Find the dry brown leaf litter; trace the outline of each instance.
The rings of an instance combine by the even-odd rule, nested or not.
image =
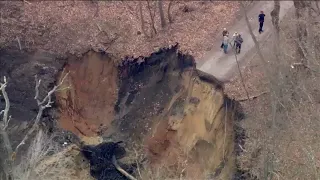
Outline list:
[[[178,41],[182,51],[185,51],[195,56],[199,60],[207,50],[216,43],[214,39],[225,25],[233,21],[233,18],[238,9],[238,2],[209,2],[205,1],[185,2],[173,2],[171,12],[174,22],[161,31],[158,11],[156,11],[155,24],[158,33],[155,37],[148,39],[143,36],[137,34],[138,31],[142,32],[140,23],[138,2],[134,1],[115,1],[111,2],[95,1],[65,1],[49,2],[45,1],[28,3],[7,1],[9,2],[1,2],[1,28],[0,47],[6,47],[12,45],[18,47],[17,37],[20,41],[23,49],[42,49],[63,55],[67,53],[80,54],[86,51],[90,48],[99,49],[103,49],[110,53],[119,57],[130,56],[145,56],[161,47],[171,45]],[[143,6],[143,12],[148,29],[150,20],[146,2],[142,2]],[[167,17],[167,11],[168,1],[164,1],[164,12]],[[150,0],[150,5],[155,9],[155,3]],[[183,12],[184,8],[188,8],[191,12]]]

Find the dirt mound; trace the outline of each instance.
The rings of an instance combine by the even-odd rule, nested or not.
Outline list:
[[[222,84],[212,76],[196,70],[194,60],[191,56],[177,52],[178,46],[162,49],[149,57],[127,58],[119,64],[107,54],[90,51],[78,59],[70,59],[61,75],[70,72],[66,83],[71,87],[67,92],[57,94],[57,98],[61,112],[60,121],[61,126],[79,135],[86,136],[99,136],[112,141],[124,141],[128,151],[126,161],[131,162],[136,159],[135,151],[145,154],[153,170],[164,166],[179,174],[183,170],[182,176],[189,178],[221,177],[223,179],[231,177],[235,167],[233,151],[234,147],[234,139],[233,122],[235,109],[233,102],[228,100],[223,93]],[[177,158],[187,163],[181,166],[177,164]],[[171,178],[175,178],[177,174],[173,174]]]

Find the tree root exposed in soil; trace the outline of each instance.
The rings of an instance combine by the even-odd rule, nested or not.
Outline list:
[[[249,98],[247,97],[238,99],[235,101],[244,102],[242,101],[252,100],[258,98],[258,97],[263,95],[269,93],[269,91],[265,91],[256,95],[250,96]]]
[[[115,155],[113,155],[112,158],[112,162],[113,164],[120,173],[128,178],[128,179],[133,180],[138,180],[136,178],[131,175],[118,165],[118,163],[117,163]]]

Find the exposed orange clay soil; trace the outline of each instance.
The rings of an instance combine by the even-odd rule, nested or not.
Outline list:
[[[65,83],[71,87],[66,92],[57,94],[61,114],[59,122],[62,127],[82,136],[100,136],[115,141],[124,141],[127,148],[132,150],[128,152],[128,157],[135,157],[133,148],[145,154],[151,165],[152,169],[160,169],[167,166],[171,172],[170,177],[174,178],[182,173],[183,177],[195,178],[211,176],[225,178],[231,177],[235,169],[234,141],[235,137],[234,126],[235,104],[224,95],[222,84],[213,77],[195,69],[194,59],[190,56],[177,53],[177,46],[167,49],[163,49],[147,57],[136,59],[125,59],[122,64],[117,64],[115,60],[106,54],[90,51],[80,58],[70,58],[62,73],[61,78],[66,72],[70,72]]]
[[[107,55],[91,52],[86,53],[80,60],[76,58],[69,60],[69,64],[65,67],[64,72],[69,72],[66,83],[70,86],[70,90],[60,94],[59,102],[62,110],[60,121],[62,127],[78,134],[89,136],[99,133],[99,129],[106,127],[110,127],[110,124],[114,117],[114,107],[117,97],[117,85],[116,81],[118,77],[117,69],[112,60]]]

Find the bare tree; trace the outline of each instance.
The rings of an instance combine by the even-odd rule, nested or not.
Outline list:
[[[48,179],[45,174],[49,174],[51,170],[53,172],[58,167],[60,171],[64,168],[59,168],[59,166],[51,166],[50,171],[46,170],[43,170],[43,166],[46,167],[50,165],[42,165],[42,163],[50,154],[55,153],[53,154],[60,152],[61,148],[60,148],[58,143],[54,141],[55,135],[48,135],[41,129],[39,129],[34,137],[31,142],[27,152],[23,156],[21,162],[15,165],[13,169],[14,179],[21,180],[28,180],[32,179],[35,180],[44,179]],[[61,174],[58,170],[54,173],[58,176],[63,177],[66,176],[66,173]],[[62,164],[65,162],[59,162]],[[40,173],[38,172],[40,169]],[[60,178],[58,179],[64,179]]]
[[[0,121],[0,131],[1,137],[2,135],[4,149],[7,151],[8,156],[10,156],[11,155],[13,151],[11,143],[7,132],[6,129],[8,126],[11,119],[11,116],[9,116],[10,104],[10,102],[6,91],[7,83],[8,83],[6,78],[5,76],[2,84],[0,81],[0,88],[3,98],[4,96],[5,102],[5,109],[0,112],[0,115],[2,115],[2,121]],[[6,162],[4,168],[6,179],[10,179],[12,176],[12,169],[13,161],[11,157],[9,157],[5,159]]]
[[[307,65],[306,59],[307,53],[307,49],[306,47],[308,34],[308,30],[307,23],[305,19],[302,18],[306,16],[304,16],[307,12],[311,4],[311,2],[307,1],[294,1],[295,13],[297,21],[297,32],[299,43],[298,45],[297,43],[297,49],[298,57],[300,57],[302,63],[306,65]]]
[[[168,16],[169,23],[173,23],[173,19],[171,15],[171,9],[173,1],[169,1],[167,14]]]
[[[303,37],[307,35],[306,27],[304,23],[298,22],[297,29],[297,34],[300,42],[303,42]],[[301,1],[294,1],[294,5],[296,9],[295,13],[296,17],[298,20],[299,21],[302,16],[302,10],[304,6],[305,3]],[[305,50],[303,46],[299,46],[298,44],[297,48],[298,50],[298,54],[301,58],[303,62],[305,58],[304,56],[304,53],[303,53]]]
[[[145,22],[143,12],[143,6],[141,1],[139,1],[139,12],[141,23],[141,29],[143,33],[146,37],[149,37],[147,33],[146,34],[145,26]]]
[[[273,26],[275,27],[277,35],[277,38],[279,38],[279,33],[280,29],[279,25],[279,21],[280,5],[280,1],[278,0],[274,0],[274,8],[270,14],[271,14]]]
[[[36,85],[35,88],[35,96],[34,98],[37,102],[37,104],[39,108],[36,118],[32,127],[28,132],[21,142],[18,145],[15,149],[13,156],[17,153],[20,147],[25,144],[26,140],[28,140],[31,135],[34,131],[38,129],[38,126],[42,116],[43,112],[46,108],[50,108],[53,103],[52,98],[53,93],[57,91],[63,90],[65,89],[58,89],[63,83],[68,74],[68,72],[63,78],[60,83],[52,88],[42,100],[39,99],[39,87],[41,83],[41,80],[38,80],[37,76],[35,76]]]
[[[278,179],[271,176],[276,176],[280,179],[288,179],[288,177],[295,179],[303,178],[312,179],[319,179],[319,173],[314,164],[314,153],[311,147],[318,147],[319,144],[309,146],[306,141],[312,132],[304,138],[302,133],[306,133],[318,125],[317,121],[315,117],[319,117],[316,109],[314,105],[315,100],[312,96],[314,89],[318,89],[319,75],[312,73],[306,73],[299,68],[289,68],[295,57],[290,55],[295,53],[294,48],[291,48],[294,42],[298,41],[297,46],[303,44],[301,52],[306,61],[310,62],[311,50],[315,48],[313,43],[317,39],[309,37],[316,34],[320,31],[311,24],[315,21],[310,18],[309,2],[294,2],[296,7],[300,7],[297,18],[293,17],[287,17],[291,23],[284,22],[282,27],[279,18],[280,4],[279,0],[274,0],[274,8],[271,13],[273,26],[272,37],[272,49],[266,48],[265,51],[271,51],[274,56],[267,55],[270,62],[266,62],[263,56],[258,42],[252,31],[251,25],[245,12],[245,19],[259,56],[268,81],[271,96],[270,99],[270,105],[271,113],[269,122],[269,117],[265,117],[258,119],[261,121],[267,121],[267,126],[260,128],[265,130],[264,137],[259,137],[259,141],[264,141],[265,147],[261,157],[261,161],[258,174],[265,176],[257,179]],[[285,172],[284,175],[279,173],[277,168],[283,166],[283,163],[288,160],[282,153],[290,150],[285,147],[279,147],[290,138],[288,144],[292,142],[296,143],[300,141],[302,148],[308,149],[304,147],[309,147],[307,154],[311,160],[305,160],[305,166],[311,167],[310,170],[305,170],[306,174],[301,175],[299,178],[291,176],[290,171],[286,172],[289,169],[297,166],[302,169],[301,164],[293,165],[296,163],[285,164],[289,167],[285,170],[281,168],[281,172]],[[297,34],[301,36],[296,40],[295,35],[291,35],[291,28],[297,28]],[[282,126],[284,122],[290,124],[284,128]],[[246,7],[241,3],[244,12]],[[291,22],[298,22],[296,26]],[[298,158],[302,159],[303,154]],[[254,168],[252,172],[258,170]],[[282,39],[287,37],[291,39]],[[318,65],[313,67],[319,67],[319,63]],[[254,121],[258,120],[254,117]],[[281,36],[282,40],[279,42]],[[246,147],[249,149],[250,145]],[[304,175],[311,175],[307,177]],[[280,136],[283,136],[282,140]],[[288,57],[291,59],[286,59]]]
[[[249,20],[247,13],[246,4],[245,6],[244,2],[240,2],[241,7],[245,17],[246,23],[248,27],[250,34],[253,40],[258,54],[264,65],[267,65],[267,63],[262,54],[259,43],[256,38],[253,32],[252,27]]]
[[[159,15],[160,15],[161,26],[163,29],[166,25],[165,16],[164,15],[163,4],[163,0],[158,0]]]
[[[67,88],[60,88],[68,75],[68,72],[62,79],[59,84],[53,87],[42,100],[40,100],[39,95],[39,87],[41,83],[41,80],[38,80],[36,75],[35,97],[34,98],[37,102],[39,108],[38,113],[33,123],[32,127],[28,131],[21,142],[13,149],[7,132],[6,129],[9,125],[10,119],[11,121],[11,116],[9,116],[10,104],[9,98],[7,93],[6,92],[7,80],[5,76],[4,78],[4,82],[0,84],[0,89],[3,96],[5,100],[5,109],[1,111],[1,115],[3,115],[2,121],[0,123],[0,133],[4,142],[3,145],[7,152],[8,157],[6,159],[7,162],[5,167],[6,178],[12,180],[14,179],[13,170],[13,163],[15,159],[20,147],[26,143],[26,142],[35,131],[38,130],[39,125],[43,112],[46,108],[50,108],[53,103],[52,98],[53,93],[57,91],[61,91]]]
[[[155,34],[159,33],[158,32],[157,26],[159,22],[161,24],[159,25],[163,28],[167,26],[167,22],[172,23],[173,22],[173,18],[171,12],[174,1],[169,1],[167,9],[164,9],[165,5],[163,0],[153,1],[147,0],[145,5],[143,1],[139,1],[136,7],[139,8],[136,10],[129,5],[128,6],[128,2],[123,2],[124,5],[127,6],[128,11],[133,15],[134,15],[140,20],[141,26],[141,32],[148,38],[152,38]],[[158,17],[158,14],[159,16],[160,22],[157,21]],[[147,10],[147,14],[144,13],[145,10]],[[168,21],[166,18],[166,14],[168,19]]]
[[[273,133],[274,135],[275,127],[276,115],[278,103],[279,87],[277,87],[278,82],[278,74],[274,77],[273,73],[269,67],[269,66],[262,53],[261,50],[259,43],[256,38],[253,32],[247,13],[246,6],[241,2],[240,4],[242,9],[244,13],[245,19],[251,36],[254,42],[256,49],[261,61],[263,64],[265,72],[264,73],[270,82],[270,89],[271,109],[271,113],[272,125],[270,133],[271,133],[270,137],[274,139]],[[267,157],[265,160],[265,172],[264,176],[265,178],[269,178],[270,176],[270,172],[274,171],[273,170],[274,153],[272,152],[273,148],[271,150],[267,152]],[[275,6],[278,6],[277,2],[276,4],[275,2]],[[272,13],[276,15],[276,12]],[[274,67],[272,68],[276,68],[278,67]],[[271,176],[273,176],[272,173]]]
[[[237,65],[237,66],[239,73],[242,85],[246,93],[247,99],[248,100],[250,100],[249,94],[245,85],[241,71],[240,67],[237,57],[236,47],[234,51],[235,58]]]
[[[157,31],[155,27],[155,18],[154,20],[155,16],[155,10],[153,10],[151,6],[150,7],[150,3],[149,0],[147,1],[147,5],[151,21],[150,25],[152,29],[154,34],[157,34]]]

